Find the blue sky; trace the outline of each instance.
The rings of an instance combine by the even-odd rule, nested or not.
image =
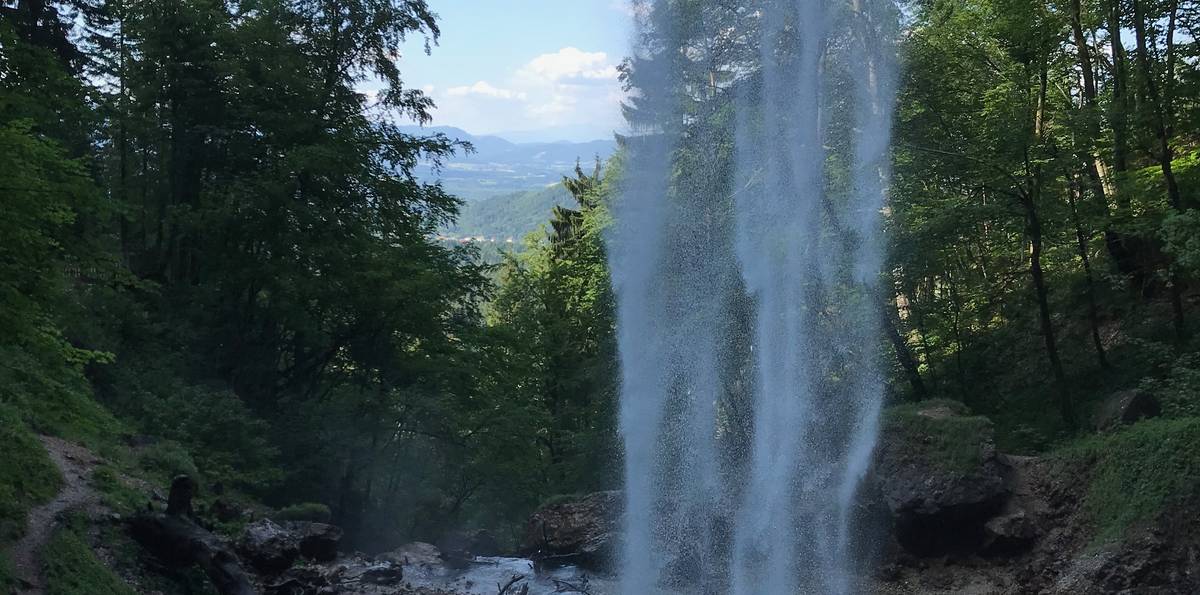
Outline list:
[[[616,67],[627,52],[632,21],[625,0],[429,0],[430,7],[438,14],[442,35],[430,55],[424,55],[422,39],[409,39],[399,64],[406,87],[423,88],[437,102],[433,124],[459,127],[475,134],[499,133],[515,140],[586,140],[611,137],[611,132],[622,124],[619,113],[620,86],[616,78]]]

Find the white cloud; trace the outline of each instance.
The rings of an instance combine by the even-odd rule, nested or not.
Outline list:
[[[489,74],[489,79],[457,86],[441,84],[435,89],[430,86],[425,87],[427,94],[433,98],[437,106],[433,113],[434,123],[458,126],[476,133],[549,129],[576,129],[586,131],[578,133],[593,138],[604,138],[621,125],[619,103],[624,95],[620,85],[616,66],[607,53],[601,51],[589,52],[573,47],[565,47],[556,51],[535,56],[506,73]]]
[[[618,78],[618,70],[609,60],[606,52],[586,52],[574,47],[565,47],[554,53],[543,54],[534,58],[518,71],[518,76],[554,83],[559,82],[614,81]]]
[[[509,89],[498,88],[485,81],[478,81],[472,85],[452,87],[445,91],[448,96],[458,97],[472,95],[503,99],[518,100],[522,101],[526,99],[526,93]]]

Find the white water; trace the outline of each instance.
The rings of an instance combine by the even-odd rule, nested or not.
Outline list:
[[[857,534],[855,495],[874,446],[883,385],[877,361],[879,294],[875,287],[882,260],[879,221],[884,202],[893,69],[886,23],[895,21],[894,8],[864,0],[761,0],[744,2],[732,32],[715,7],[688,14],[715,38],[749,39],[750,56],[722,71],[733,81],[707,98],[732,97],[733,135],[695,115],[669,110],[632,139],[609,252],[617,299],[622,391],[620,426],[625,447],[627,509],[620,577],[622,593],[665,592],[767,594],[853,592],[866,536]],[[667,97],[681,69],[662,60],[645,65],[635,80],[644,98]],[[664,38],[686,34],[668,30],[675,1],[658,0],[647,14]],[[722,138],[733,140],[732,154],[721,152]]]

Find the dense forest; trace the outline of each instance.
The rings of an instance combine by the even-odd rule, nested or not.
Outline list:
[[[20,538],[27,511],[53,496],[62,482],[36,436],[49,435],[85,446],[105,459],[94,483],[118,510],[142,506],[147,496],[111,478],[126,475],[160,487],[182,472],[199,479],[199,499],[335,521],[355,549],[382,550],[463,528],[487,528],[509,543],[528,514],[549,499],[620,486],[614,315],[605,244],[632,137],[620,137],[618,155],[593,167],[590,154],[562,180],[573,207],[555,206],[523,250],[488,265],[475,248],[438,242],[438,232],[454,222],[463,203],[414,171],[472,147],[442,134],[405,132],[402,123],[429,121],[437,106],[405,81],[394,60],[406,39],[418,38],[436,53],[440,22],[427,0],[20,0],[0,3],[0,469],[0,546]],[[1200,283],[1200,5],[1176,0],[916,0],[900,7],[900,61],[886,235],[880,351],[887,354],[889,403],[954,398],[995,421],[998,447],[1019,454],[1054,452],[1092,440],[1092,412],[1111,392],[1134,388],[1157,396],[1164,415],[1099,448],[1140,471],[1135,480],[1149,486],[1130,505],[1154,507],[1180,489],[1200,488]],[[659,54],[633,56],[622,65],[630,122],[653,118],[657,107],[637,92],[645,74],[668,67],[688,116],[685,135],[727,141],[732,132],[729,105],[745,49],[740,38],[714,35],[751,17],[743,2],[677,0],[657,18],[686,18],[684,25],[646,30]],[[683,147],[676,167],[708,167]],[[357,90],[369,78],[385,85],[374,99]],[[0,560],[0,586],[9,581],[8,561]],[[81,555],[71,540],[58,549]]]

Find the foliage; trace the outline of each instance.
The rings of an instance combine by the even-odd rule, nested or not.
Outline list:
[[[1094,542],[1099,543],[1119,539],[1137,524],[1153,521],[1173,504],[1183,503],[1200,494],[1200,452],[1193,447],[1200,438],[1200,418],[1145,420],[1117,432],[1089,437],[1069,446],[1056,454],[1064,460],[1090,466],[1089,484],[1083,506],[1096,528]]]
[[[1200,384],[1200,353],[1187,353],[1175,359],[1170,365],[1165,375],[1160,378],[1156,377],[1144,379],[1139,388],[1155,396],[1161,403],[1164,416],[1178,418],[1191,417],[1200,418],[1200,393],[1196,392]]]
[[[159,484],[169,484],[172,478],[179,475],[189,475],[196,478],[200,473],[188,450],[178,443],[173,441],[162,441],[143,448],[138,455],[138,464],[141,469],[151,473],[150,477],[155,478]]]
[[[49,500],[57,493],[62,484],[61,476],[41,444],[26,427],[11,407],[0,405],[0,444],[5,445],[0,450],[0,542],[6,542],[19,537],[24,531],[26,514],[30,508]]]
[[[276,512],[273,516],[276,520],[287,521],[307,521],[325,523],[330,521],[332,514],[330,509],[327,505],[319,503],[307,502],[287,506]]]

